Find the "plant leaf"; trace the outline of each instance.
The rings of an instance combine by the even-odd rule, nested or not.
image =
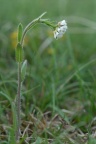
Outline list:
[[[23,27],[21,23],[20,23],[18,27],[18,42],[20,42],[22,37]]]
[[[22,47],[20,43],[18,43],[16,49],[15,54],[17,63],[18,62],[22,62],[24,57],[24,52]]]

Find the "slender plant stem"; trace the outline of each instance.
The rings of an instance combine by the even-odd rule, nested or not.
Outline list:
[[[21,118],[20,114],[21,110],[21,87],[22,83],[21,76],[21,64],[22,64],[19,60],[18,65],[18,85],[17,94],[16,101],[16,105],[17,113],[16,111],[17,115],[17,120],[16,135],[16,141],[19,141],[20,137],[20,132]],[[47,22],[49,21],[45,19],[41,19],[45,14],[47,12],[43,13],[42,15],[35,19],[26,26],[23,32],[20,42],[19,42],[21,47],[23,48],[23,45],[24,39],[26,35],[26,33],[38,23],[42,23],[54,28],[57,26],[55,26],[51,23]],[[21,61],[23,61],[22,59]]]
[[[53,25],[53,24],[49,22],[44,19],[41,19],[41,17],[38,17],[38,18],[29,23],[25,28],[23,33],[21,41],[21,45],[23,46],[23,42],[26,34],[30,29],[31,28],[35,26],[36,24],[41,23],[45,24],[53,29],[54,28],[55,30],[56,26],[57,25]],[[42,16],[43,16],[43,15],[42,14]]]
[[[21,64],[19,61],[18,66],[18,84],[17,95],[16,102],[17,116],[17,123],[16,136],[16,141],[19,141],[20,135],[20,131],[21,119],[20,115],[21,107]]]
[[[36,25],[39,21],[39,19],[36,19],[34,20],[27,25],[24,30],[21,41],[21,45],[23,46],[23,42],[26,34],[30,29],[32,27]]]

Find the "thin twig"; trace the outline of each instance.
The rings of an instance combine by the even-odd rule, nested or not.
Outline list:
[[[16,141],[18,141],[20,137],[20,130],[21,120],[20,116],[21,106],[21,63],[18,63],[18,83],[17,96],[16,102],[17,114],[17,124],[16,137]]]

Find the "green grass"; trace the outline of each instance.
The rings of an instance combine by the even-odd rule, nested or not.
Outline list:
[[[49,1],[41,0],[39,3],[37,0],[33,1],[27,0],[28,1],[22,0],[18,1],[12,0],[7,1],[3,0],[0,0],[0,69],[0,144],[14,144],[14,137],[13,133],[14,129],[12,122],[14,117],[15,121],[15,111],[13,103],[15,99],[17,90],[17,65],[15,61],[15,39],[12,33],[17,30],[17,27],[20,22],[25,26],[33,19],[40,15],[42,12],[47,11],[47,17],[55,21],[66,19],[68,26],[68,30],[62,39],[58,40],[53,39],[53,35],[51,34],[51,30],[46,27],[41,25],[37,26],[32,30],[28,33],[26,42],[24,48],[25,53],[25,57],[28,61],[27,73],[26,78],[23,85],[22,92],[22,111],[21,115],[22,119],[22,124],[21,128],[22,132],[21,137],[21,144],[50,144],[62,144],[68,141],[68,144],[96,144],[96,136],[95,131],[96,117],[96,62],[96,21],[96,1],[94,0],[77,1],[63,0],[53,0]]]

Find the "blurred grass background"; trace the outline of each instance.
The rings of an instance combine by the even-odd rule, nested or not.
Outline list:
[[[96,114],[96,53],[95,55],[96,49],[96,0],[87,0],[81,1],[71,0],[42,0],[38,1],[38,0],[33,1],[29,0],[0,0],[0,91],[6,94],[14,100],[16,95],[17,85],[17,65],[15,62],[15,50],[17,34],[17,27],[19,23],[22,23],[24,27],[32,20],[37,17],[41,14],[46,11],[47,13],[45,18],[49,18],[57,22],[63,19],[67,20],[68,26],[68,30],[62,39],[58,40],[54,40],[52,31],[48,27],[40,25],[37,26],[31,31],[27,34],[25,41],[24,49],[25,53],[25,57],[28,61],[27,75],[23,86],[22,107],[23,114],[27,117],[37,106],[43,113],[47,111],[52,111],[54,115],[54,113],[60,113],[59,110],[66,109],[75,113],[75,114],[69,119],[84,131],[88,132],[89,125],[94,118]],[[10,104],[1,94],[0,99],[0,116],[1,114],[0,123],[9,124],[8,119],[6,119],[6,113],[9,113],[10,109]]]

